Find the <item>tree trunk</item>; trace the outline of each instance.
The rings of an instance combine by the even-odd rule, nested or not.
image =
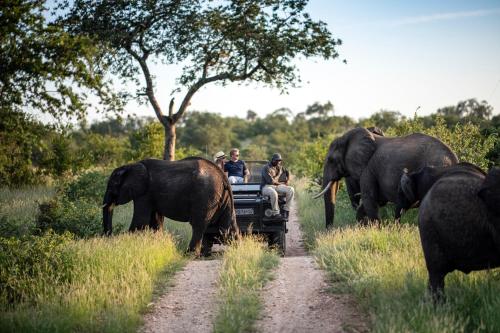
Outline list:
[[[176,124],[170,118],[168,121],[162,122],[162,123],[164,127],[165,135],[164,156],[164,160],[173,161],[175,160],[175,153],[176,131]]]

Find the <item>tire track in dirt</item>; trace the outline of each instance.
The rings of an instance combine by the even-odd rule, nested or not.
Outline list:
[[[208,333],[213,331],[213,325],[218,308],[217,299],[217,285],[221,263],[221,260],[195,260],[189,262],[184,269],[176,274],[173,283],[174,286],[158,299],[157,299],[151,312],[147,313],[144,317],[145,325],[138,331],[144,333],[157,333],[161,332],[176,333],[187,332]]]
[[[288,225],[286,257],[282,258],[279,266],[275,272],[274,279],[267,284],[262,293],[264,305],[261,318],[256,325],[257,331],[264,332],[367,332],[367,319],[359,310],[352,296],[344,294],[333,294],[328,291],[328,285],[324,271],[320,270],[312,257],[308,256],[303,244],[295,205],[293,205]]]

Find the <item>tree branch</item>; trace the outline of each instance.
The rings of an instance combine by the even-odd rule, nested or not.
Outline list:
[[[161,111],[161,108],[154,94],[152,78],[145,58],[141,56],[136,52],[129,46],[127,46],[126,49],[129,54],[138,61],[143,72],[146,83],[146,94],[149,100],[149,101],[153,108],[157,117],[161,123],[164,123],[164,117]]]

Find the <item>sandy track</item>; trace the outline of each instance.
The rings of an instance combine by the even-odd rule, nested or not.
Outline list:
[[[317,265],[312,257],[307,255],[302,243],[302,237],[297,218],[296,209],[292,207],[288,226],[286,258],[282,258],[273,281],[269,282],[264,289],[262,295],[264,302],[264,308],[261,318],[257,324],[257,331],[262,332],[366,332],[366,319],[357,308],[352,296],[346,295],[334,295],[327,291],[328,287],[325,274]]]
[[[303,244],[295,207],[293,205],[288,225],[286,257],[281,258],[280,265],[274,273],[274,279],[267,284],[262,292],[263,308],[261,318],[256,324],[257,332],[367,332],[367,319],[358,309],[352,297],[344,294],[336,295],[327,291],[328,286],[324,272],[318,268],[312,257],[307,255]],[[157,300],[151,311],[144,318],[145,324],[139,332],[192,332],[203,333],[212,331],[217,309],[217,282],[221,265],[220,260],[196,260],[188,263],[183,270],[176,274],[171,288]]]
[[[173,281],[174,287],[170,288],[167,293],[160,297],[156,302],[151,312],[144,317],[145,324],[139,331],[144,333],[157,332],[181,333],[188,332],[207,333],[213,331],[213,326],[218,306],[216,302],[217,283],[221,264],[220,260],[196,260],[188,263],[183,270],[177,273]]]

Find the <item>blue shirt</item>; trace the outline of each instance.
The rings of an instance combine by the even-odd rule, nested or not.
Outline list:
[[[224,164],[224,171],[228,173],[228,177],[233,176],[241,177],[244,178],[244,173],[246,169],[247,169],[244,161],[240,160],[234,162],[231,160]]]

